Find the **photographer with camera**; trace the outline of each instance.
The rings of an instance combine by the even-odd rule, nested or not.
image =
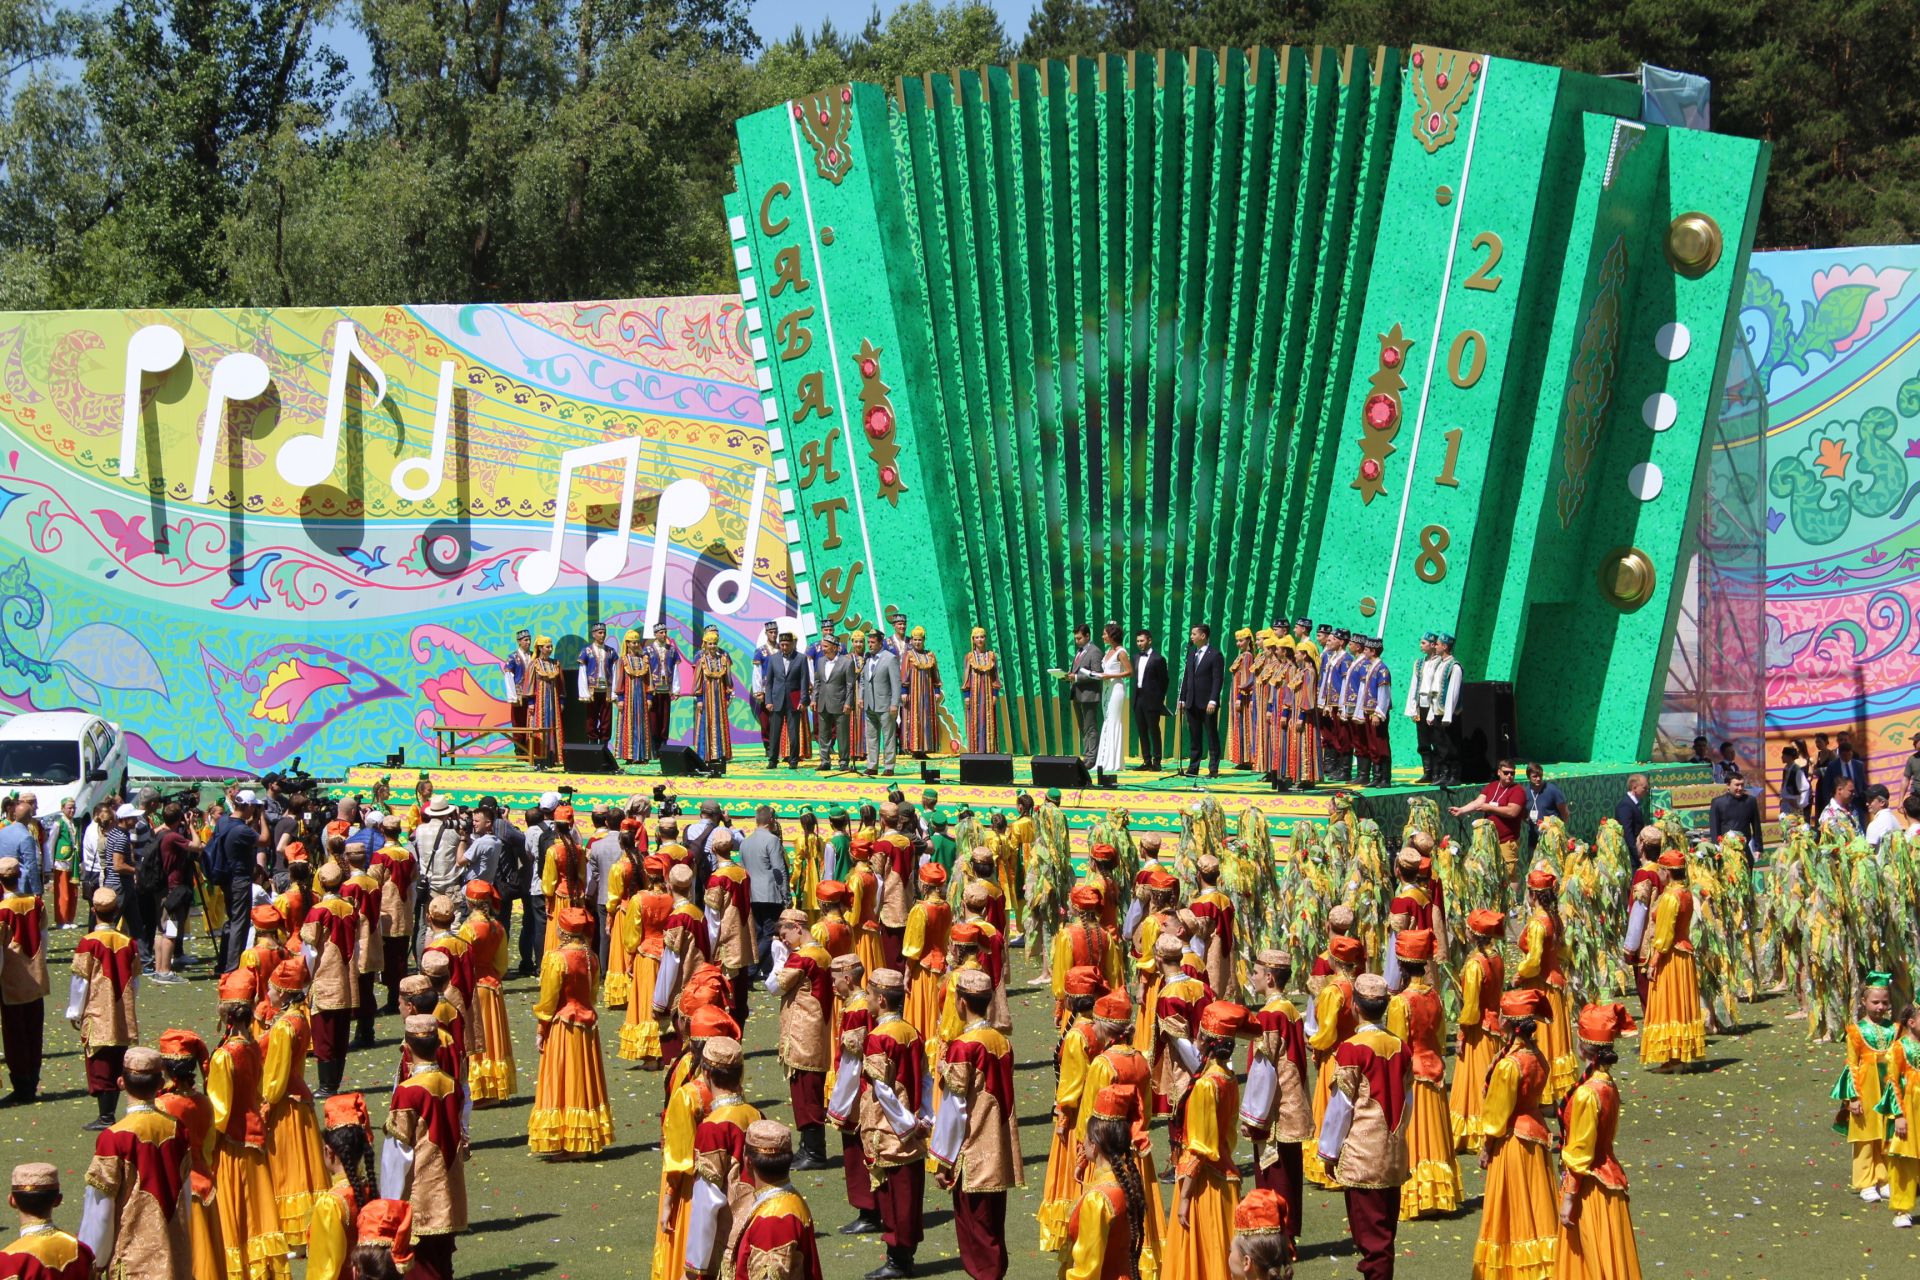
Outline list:
[[[468,835],[463,811],[458,811],[442,798],[434,797],[429,800],[421,821],[413,830],[412,845],[418,873],[414,886],[416,932],[414,942],[415,955],[424,952],[427,930],[425,906],[436,896],[459,898],[461,894],[468,849]]]

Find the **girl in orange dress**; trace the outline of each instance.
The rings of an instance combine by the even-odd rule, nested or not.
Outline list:
[[[598,970],[592,947],[593,920],[584,907],[567,906],[556,917],[560,945],[543,958],[540,993],[533,1012],[540,1026],[540,1062],[533,1108],[528,1119],[529,1146],[532,1153],[566,1159],[598,1153],[611,1143],[613,1133],[595,1006]]]
[[[1657,864],[1670,879],[1655,902],[1649,931],[1648,992],[1640,1041],[1641,1063],[1665,1073],[1705,1058],[1705,1024],[1690,933],[1694,899],[1686,885],[1685,855],[1677,849],[1661,853]]]
[[[312,1041],[306,998],[309,977],[305,961],[296,957],[279,963],[269,978],[269,993],[277,1014],[260,1047],[265,1054],[259,1091],[264,1110],[267,1161],[274,1188],[282,1233],[294,1249],[305,1246],[312,1203],[329,1185],[311,1093],[304,1076]]]
[[[220,1230],[220,1211],[216,1202],[211,1146],[214,1117],[210,1100],[195,1088],[195,1071],[207,1068],[210,1055],[204,1039],[190,1031],[170,1029],[162,1033],[158,1046],[166,1079],[164,1090],[156,1099],[156,1107],[176,1120],[188,1139],[190,1157],[189,1174],[190,1193],[189,1228],[192,1280],[225,1280],[226,1256]]]
[[[1279,1192],[1263,1187],[1251,1192],[1236,1208],[1234,1224],[1235,1233],[1228,1261],[1230,1280],[1292,1280],[1295,1251],[1287,1224],[1293,1209]]]
[[[608,871],[606,916],[608,933],[607,972],[602,988],[602,997],[608,1010],[628,1007],[631,993],[630,975],[631,955],[624,945],[626,917],[644,879],[632,825],[637,825],[632,819],[622,823],[618,839],[622,852]]]
[[[1067,1024],[1055,1052],[1056,1081],[1053,1134],[1049,1150],[1038,1218],[1041,1250],[1051,1252],[1061,1248],[1066,1239],[1068,1222],[1080,1191],[1079,1152],[1072,1141],[1080,1109],[1087,1100],[1084,1095],[1088,1065],[1102,1047],[1090,1014],[1103,987],[1098,971],[1087,965],[1067,971],[1063,984]]]
[[[1080,1195],[1070,1210],[1060,1247],[1070,1247],[1059,1268],[1061,1280],[1154,1280],[1144,1269],[1144,1245],[1151,1212],[1133,1155],[1132,1129],[1128,1114],[1138,1105],[1123,1087],[1109,1087],[1089,1101],[1090,1116],[1080,1157],[1087,1167]]]
[[[908,984],[901,1017],[920,1033],[923,1043],[932,1044],[938,1031],[943,1000],[951,910],[944,897],[947,874],[938,864],[930,862],[918,869],[920,900],[912,907],[905,924],[901,949]]]
[[[1435,947],[1434,933],[1426,929],[1404,929],[1394,936],[1394,947],[1408,986],[1392,998],[1387,1015],[1387,1030],[1409,1046],[1412,1070],[1407,1105],[1411,1113],[1405,1130],[1409,1176],[1401,1186],[1400,1219],[1405,1222],[1425,1215],[1446,1214],[1457,1209],[1463,1197],[1446,1092],[1443,1044],[1446,1036],[1445,1012],[1440,996],[1426,977]]]
[[[1479,1126],[1486,1081],[1500,1050],[1499,999],[1504,990],[1504,961],[1497,947],[1505,928],[1506,917],[1499,911],[1490,908],[1471,911],[1467,922],[1477,948],[1462,965],[1459,979],[1462,992],[1454,1077],[1448,1105],[1456,1152],[1479,1152],[1483,1141]]]
[[[1321,1131],[1331,1091],[1334,1050],[1355,1032],[1360,1022],[1352,1002],[1352,981],[1357,968],[1364,962],[1365,946],[1360,940],[1344,933],[1329,938],[1327,954],[1332,971],[1317,991],[1309,1015],[1307,1044],[1312,1056],[1314,1068],[1313,1113],[1313,1133]],[[1304,1178],[1330,1190],[1338,1185],[1318,1152],[1316,1143],[1304,1143],[1302,1155]]]
[[[1245,1032],[1251,1020],[1243,1005],[1214,1000],[1201,1015],[1197,1047],[1205,1064],[1184,1097],[1175,1104],[1184,1121],[1184,1145],[1176,1169],[1176,1199],[1160,1262],[1162,1280],[1218,1280],[1227,1273],[1239,1181],[1235,1152],[1239,1130],[1239,1087],[1230,1065],[1236,1037]]]
[[[251,1033],[255,990],[251,973],[239,968],[221,977],[218,984],[222,1041],[210,1055],[206,1093],[213,1112],[214,1175],[227,1280],[289,1280],[288,1243],[282,1231],[266,1149],[266,1131],[261,1102],[262,1054]]]
[[[1577,1032],[1578,1052],[1588,1065],[1585,1074],[1560,1109],[1564,1136],[1557,1233],[1553,1253],[1553,1280],[1640,1280],[1641,1274],[1628,1204],[1627,1181],[1613,1151],[1620,1111],[1620,1095],[1609,1071],[1618,1060],[1614,1042],[1620,1032],[1634,1030],[1634,1023],[1620,1004],[1588,1005],[1579,1013]]]
[[[546,866],[542,870],[542,882],[546,903],[548,927],[544,945],[544,952],[552,952],[559,944],[558,913],[570,907],[585,908],[585,857],[574,828],[572,807],[563,805],[554,812],[556,837],[548,847]]]
[[[494,917],[500,901],[496,890],[486,881],[473,880],[464,889],[470,912],[458,933],[466,942],[474,979],[473,1014],[479,1029],[478,1045],[468,1059],[467,1078],[473,1104],[479,1108],[512,1099],[517,1089],[517,1071],[502,988],[508,965],[505,929]]]
[[[1528,873],[1526,884],[1532,912],[1518,948],[1520,953],[1514,976],[1514,988],[1540,991],[1548,1002],[1549,1014],[1542,1020],[1540,1048],[1548,1060],[1550,1076],[1545,1100],[1555,1104],[1571,1089],[1580,1067],[1574,1054],[1566,994],[1566,977],[1559,958],[1562,932],[1557,906],[1557,875],[1543,865]]]
[[[378,1197],[370,1122],[364,1098],[360,1093],[341,1093],[328,1098],[324,1105],[322,1141],[327,1168],[334,1178],[330,1189],[315,1199],[309,1223],[307,1280],[354,1280],[351,1258],[359,1239],[358,1222],[359,1211]]]
[[[854,932],[854,947],[865,972],[870,974],[886,967],[882,955],[877,910],[878,882],[872,868],[873,839],[863,831],[851,838],[850,849],[854,864],[848,876],[849,901],[846,920]]]
[[[636,1062],[645,1070],[660,1070],[664,1059],[660,1026],[651,1009],[664,944],[667,918],[673,907],[673,897],[664,884],[669,863],[660,854],[650,854],[641,861],[642,886],[628,901],[619,933],[614,934],[610,951],[628,956],[630,986],[624,1020],[618,1037],[617,1056],[622,1060]]]
[[[1147,901],[1145,912],[1132,937],[1132,962],[1138,983],[1140,1015],[1134,1027],[1133,1044],[1138,1051],[1151,1057],[1155,1048],[1158,999],[1162,981],[1159,965],[1154,956],[1155,944],[1162,933],[1176,926],[1175,909],[1179,882],[1165,869],[1155,867],[1150,870],[1144,883]]]
[[[1549,1280],[1558,1224],[1555,1188],[1550,1159],[1551,1140],[1540,1110],[1549,1075],[1548,1061],[1536,1043],[1537,1028],[1551,1013],[1545,994],[1535,989],[1518,989],[1504,993],[1500,1007],[1507,1040],[1487,1082],[1480,1123],[1483,1143],[1478,1165],[1485,1171],[1482,1218],[1474,1253],[1473,1280]]]

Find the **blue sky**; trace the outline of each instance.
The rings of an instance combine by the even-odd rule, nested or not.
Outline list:
[[[875,6],[875,0],[751,0],[750,19],[763,42],[770,43],[787,37],[797,24],[809,31],[817,30],[823,18],[830,18],[841,32],[861,29]],[[362,83],[369,64],[369,50],[343,9],[338,9],[322,30],[322,39],[347,58],[357,89]],[[1036,0],[990,0],[1010,38],[1017,43],[1026,30],[1028,19],[1037,5]],[[878,6],[884,15],[899,7],[899,0],[881,0]]]

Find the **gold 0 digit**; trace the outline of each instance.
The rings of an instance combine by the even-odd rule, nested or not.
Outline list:
[[[1436,485],[1447,487],[1459,487],[1455,472],[1463,432],[1461,428],[1454,428],[1445,433],[1447,447],[1442,472],[1435,479]]]
[[[1496,291],[1502,282],[1502,277],[1488,274],[1500,263],[1503,252],[1503,243],[1499,236],[1491,232],[1482,232],[1474,237],[1471,243],[1475,250],[1484,248],[1489,250],[1487,258],[1463,283],[1465,288],[1490,292]]]
[[[1454,341],[1449,352],[1448,373],[1453,382],[1458,388],[1466,389],[1475,385],[1484,372],[1487,356],[1487,340],[1479,330],[1469,329],[1461,332]],[[1469,343],[1472,347],[1471,357],[1466,356]],[[1463,360],[1467,365],[1463,370]]]

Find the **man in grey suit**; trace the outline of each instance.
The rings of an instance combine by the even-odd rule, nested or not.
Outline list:
[[[777,767],[780,745],[784,730],[787,743],[787,762],[790,769],[797,768],[799,746],[805,720],[805,709],[810,701],[811,685],[809,665],[805,657],[796,651],[796,638],[792,632],[781,632],[777,649],[766,658],[764,684],[767,713],[767,750],[769,767]]]
[[[896,757],[896,731],[895,708],[900,696],[900,672],[898,656],[883,647],[878,632],[868,634],[866,659],[860,677],[861,703],[865,719],[867,750],[867,774],[892,776]]]
[[[812,704],[816,714],[816,737],[821,751],[817,770],[826,771],[831,768],[836,743],[840,744],[842,769],[854,768],[847,754],[848,716],[854,697],[854,660],[840,652],[837,637],[829,633],[821,637],[818,665],[813,674]]]
[[[740,844],[739,861],[749,878],[749,894],[756,939],[756,956],[753,976],[756,981],[764,980],[770,970],[771,946],[780,912],[790,905],[790,871],[783,839],[777,831],[774,811],[764,804],[756,810],[754,831]],[[792,637],[782,637],[790,646]]]
[[[1093,643],[1089,626],[1081,622],[1075,626],[1073,634],[1077,651],[1068,674],[1074,711],[1081,738],[1081,754],[1090,775],[1094,770],[1101,726],[1100,702],[1103,683],[1100,677],[1103,663],[1102,651]]]

